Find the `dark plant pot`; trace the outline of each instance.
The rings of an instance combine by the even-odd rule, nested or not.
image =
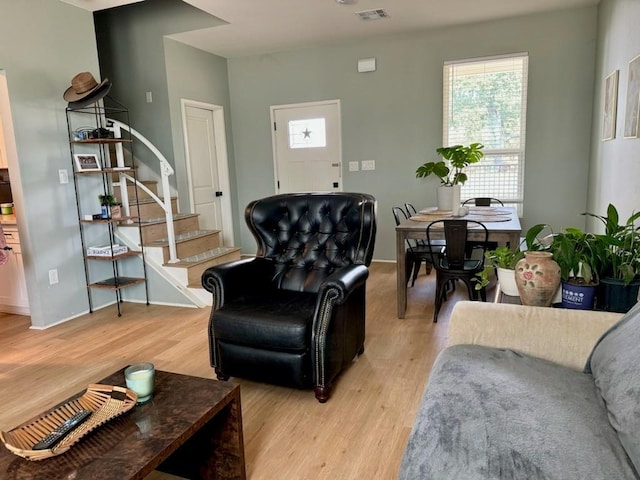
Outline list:
[[[595,298],[596,296],[597,284],[579,284],[562,281],[561,290],[562,288],[562,302],[561,304],[563,308],[571,309],[592,310],[594,307]]]
[[[601,278],[597,296],[597,308],[603,310],[620,313],[625,313],[633,307],[637,302],[638,293],[640,288],[640,279],[634,279],[629,285],[625,285],[623,281],[609,277]]]

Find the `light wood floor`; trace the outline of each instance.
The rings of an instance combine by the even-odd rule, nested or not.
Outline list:
[[[437,324],[432,323],[435,272],[426,277],[423,270],[415,286],[409,289],[407,316],[400,321],[396,316],[396,285],[395,264],[373,263],[368,281],[366,351],[339,378],[327,404],[319,404],[311,391],[300,391],[231,378],[241,386],[245,450],[248,478],[253,479],[396,479],[402,455],[431,366],[446,340],[449,312],[455,300],[467,298],[461,287],[443,307]],[[209,362],[206,330],[210,310],[138,305],[125,303],[122,317],[117,317],[115,307],[109,307],[43,331],[29,330],[29,318],[0,313],[0,429],[6,431],[127,364],[140,361],[152,361],[158,369],[210,378],[216,378]],[[156,473],[148,478],[171,478]]]

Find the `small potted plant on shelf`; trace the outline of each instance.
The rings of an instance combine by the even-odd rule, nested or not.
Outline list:
[[[640,217],[640,212],[633,212],[624,223],[620,223],[617,208],[609,203],[606,216],[589,213],[583,214],[597,219],[602,222],[605,232],[596,235],[601,242],[601,248],[598,253],[600,286],[597,295],[597,308],[622,313],[626,312],[637,302],[638,292],[640,288],[640,228],[634,224]]]
[[[117,219],[121,218],[121,204],[115,199],[114,195],[110,194],[101,194],[97,196],[101,206],[101,215],[103,219]]]
[[[458,207],[460,205],[453,205],[453,198],[460,199],[460,185],[464,184],[468,178],[464,168],[471,164],[477,163],[485,155],[481,150],[485,147],[480,143],[473,143],[467,146],[457,145],[437,148],[436,151],[444,160],[427,162],[417,168],[416,173],[416,178],[424,178],[433,174],[439,178],[441,184],[438,190],[438,210],[450,210],[454,207]]]
[[[550,249],[553,254],[553,258],[560,267],[562,300],[563,308],[593,310],[596,291],[598,284],[598,271],[603,249],[602,240],[592,233],[586,233],[577,228],[569,227],[563,232],[554,234]]]

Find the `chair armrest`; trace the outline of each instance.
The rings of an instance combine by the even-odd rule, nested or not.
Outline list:
[[[254,292],[258,289],[271,288],[271,280],[274,274],[273,261],[260,257],[241,259],[210,267],[203,272],[201,280],[203,288],[212,293],[214,297],[214,309],[220,308],[224,303],[225,299],[229,300],[246,292]]]
[[[326,278],[321,285],[318,292],[320,301],[326,296],[327,292],[332,290],[337,291],[339,295],[336,301],[339,304],[343,303],[349,295],[352,292],[358,287],[364,284],[369,275],[369,271],[367,267],[363,265],[351,265],[341,268]]]
[[[474,344],[514,350],[533,356],[549,360],[577,370],[583,370],[589,355],[598,340],[604,332],[621,318],[621,314],[605,312],[576,310],[545,307],[537,307],[503,304],[462,301],[455,305],[451,315],[448,344]]]

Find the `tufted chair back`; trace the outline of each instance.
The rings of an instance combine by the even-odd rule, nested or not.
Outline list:
[[[376,230],[376,201],[372,195],[358,193],[333,192],[329,193],[298,193],[277,195],[250,202],[245,211],[245,220],[257,243],[257,256],[273,260],[275,274],[272,280],[273,288],[306,292],[317,292],[321,283],[338,268],[354,264],[370,265],[372,259]]]

